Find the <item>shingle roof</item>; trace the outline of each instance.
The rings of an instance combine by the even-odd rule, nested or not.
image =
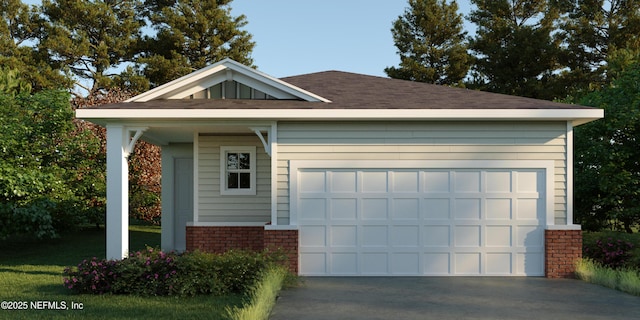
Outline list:
[[[570,109],[586,107],[507,95],[471,90],[417,82],[372,76],[336,71],[321,72],[284,78],[282,80],[331,100],[336,104],[348,108],[431,109]]]
[[[281,78],[281,80],[333,101],[330,103],[289,100],[155,100],[144,102],[120,103],[100,106],[101,109],[272,109],[592,109],[587,107],[479,91],[408,81],[337,71],[321,72]]]

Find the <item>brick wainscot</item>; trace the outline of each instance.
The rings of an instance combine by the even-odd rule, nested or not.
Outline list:
[[[187,226],[186,233],[186,247],[187,251],[200,250],[215,253],[222,253],[228,250],[235,249],[257,251],[261,251],[265,249],[272,250],[283,250],[288,257],[288,264],[290,271],[296,274],[298,273],[298,230],[293,230],[267,229],[263,226]]]
[[[545,230],[545,231],[545,276],[548,278],[569,278],[574,277],[575,267],[575,262],[582,257],[582,230]]]

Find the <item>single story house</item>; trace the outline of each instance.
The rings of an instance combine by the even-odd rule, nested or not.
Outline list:
[[[139,138],[162,147],[162,249],[167,250],[207,250],[284,248],[289,254],[291,269],[302,275],[327,276],[416,276],[535,276],[562,277],[572,274],[574,260],[581,256],[581,228],[573,223],[573,127],[604,117],[601,109],[337,71],[320,72],[278,79],[227,59],[122,102],[75,111],[78,117],[107,127],[107,257],[121,259],[128,252],[128,186],[127,157]]]

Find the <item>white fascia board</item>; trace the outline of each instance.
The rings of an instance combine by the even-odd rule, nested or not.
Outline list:
[[[438,120],[442,121],[449,120],[469,121],[480,120],[486,121],[493,120],[501,121],[516,120],[551,121],[571,121],[573,125],[585,123],[603,118],[605,112],[601,109],[484,109],[480,110],[458,109],[76,109],[76,118],[91,120],[109,119],[126,120],[161,119],[182,120],[215,119],[258,120]]]

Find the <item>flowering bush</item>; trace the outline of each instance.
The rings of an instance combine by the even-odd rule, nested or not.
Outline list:
[[[624,267],[628,264],[632,255],[633,244],[629,242],[618,239],[617,241],[609,237],[606,242],[601,239],[598,239],[593,246],[585,246],[583,250],[585,257],[592,259],[604,266],[616,269]]]
[[[163,296],[167,295],[188,296],[200,294],[214,294],[219,295],[231,293],[247,294],[262,272],[279,258],[275,255],[240,251],[229,251],[225,254],[219,255],[197,251],[180,254],[173,252],[167,253],[152,248],[132,253],[122,260],[102,260],[95,258],[83,261],[75,268],[65,268],[64,286],[77,293],[98,294],[132,294],[148,296]]]

